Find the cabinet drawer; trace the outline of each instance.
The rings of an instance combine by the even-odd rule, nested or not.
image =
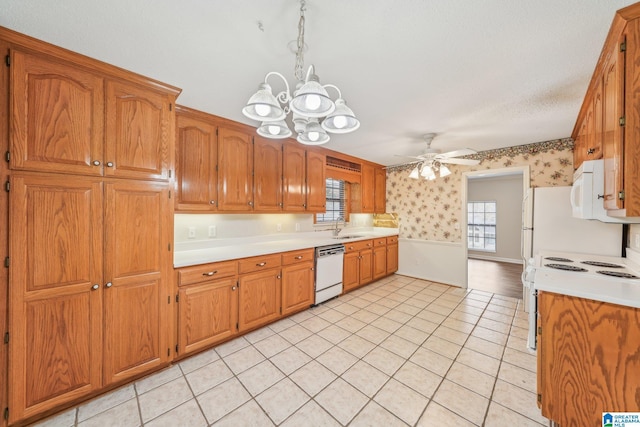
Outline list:
[[[346,243],[344,245],[347,253],[367,249],[369,249],[373,247],[373,240],[364,240],[362,241],[358,241]]]
[[[282,253],[282,265],[289,265],[304,262],[313,261],[314,257],[314,248],[309,248],[311,249],[306,249]]]
[[[386,240],[387,244],[391,244],[399,242],[398,241],[398,236],[389,236],[391,237],[387,237]]]
[[[178,269],[178,283],[180,286],[205,282],[214,279],[228,277],[236,275],[238,270],[237,261],[228,261],[224,262],[214,263],[183,268]]]
[[[281,256],[278,252],[278,254],[258,256],[249,258],[246,258],[239,261],[239,273],[242,274],[264,270],[271,268],[278,267],[281,265]]]
[[[387,243],[387,239],[384,237],[380,238],[377,238],[373,240],[374,242],[374,246],[378,247],[381,246],[385,246]]]

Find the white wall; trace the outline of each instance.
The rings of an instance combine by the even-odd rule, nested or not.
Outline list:
[[[497,224],[496,231],[496,252],[489,252],[468,250],[469,257],[488,259],[511,262],[521,262],[521,237],[522,217],[523,179],[522,175],[509,175],[493,177],[468,179],[467,201],[495,201],[497,206],[496,220]]]
[[[632,224],[630,225],[629,234],[629,246],[637,251],[640,251],[640,224]]]
[[[467,261],[464,247],[461,243],[399,238],[399,263],[398,274],[466,288],[467,284]]]

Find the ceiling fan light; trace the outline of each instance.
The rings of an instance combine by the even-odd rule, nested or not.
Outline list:
[[[330,98],[325,88],[320,84],[316,75],[311,75],[309,79],[296,91],[293,98],[290,103],[290,107],[293,112],[305,116],[318,118],[327,116],[334,111],[336,107],[334,102]]]
[[[330,139],[329,135],[325,131],[318,123],[317,119],[310,119],[304,131],[298,135],[297,140],[299,143],[307,145],[321,145],[327,143]]]
[[[275,121],[262,122],[261,126],[257,129],[257,133],[261,136],[272,139],[281,139],[286,138],[292,135],[292,132],[289,128],[284,120]]]
[[[251,96],[246,106],[242,109],[242,113],[247,117],[254,120],[263,121],[268,121],[283,120],[285,117],[285,113],[272,93],[272,90],[270,85],[266,83],[261,83],[258,90]]]
[[[335,110],[330,114],[326,118],[322,123],[322,127],[328,132],[341,134],[342,133],[348,133],[354,131],[359,128],[360,123],[351,109],[347,106],[345,101],[340,97],[335,103]]]
[[[446,165],[442,164],[439,169],[440,177],[445,177],[451,174],[451,172],[449,168]]]
[[[420,173],[421,176],[426,178],[428,175],[433,173],[433,171],[429,165],[423,165],[423,166]]]
[[[420,177],[419,165],[416,165],[409,175],[409,178],[414,179],[419,179]]]

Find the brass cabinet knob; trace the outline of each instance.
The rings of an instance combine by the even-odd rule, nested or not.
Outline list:
[[[210,202],[208,202],[212,205],[215,205],[215,200],[210,200]]]

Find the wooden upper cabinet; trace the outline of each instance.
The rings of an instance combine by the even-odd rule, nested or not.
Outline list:
[[[591,129],[592,137],[586,151],[587,160],[594,160],[602,158],[603,130],[603,83],[601,79],[595,90],[593,97],[593,112]]]
[[[623,188],[623,148],[624,128],[620,126],[620,119],[624,114],[624,54],[617,51],[611,52],[605,65],[603,79],[603,146],[604,168],[604,205],[606,209],[622,209],[623,201],[618,196]]]
[[[306,178],[307,212],[322,213],[326,212],[326,155],[315,151],[308,150],[306,154]]]
[[[362,164],[361,175],[362,173],[361,189],[361,213],[373,213],[375,208],[375,167],[366,163]]]
[[[374,177],[374,183],[375,187],[374,194],[375,199],[374,202],[374,213],[386,213],[386,171],[381,167],[378,168],[375,168]]]
[[[218,127],[218,209],[225,211],[253,211],[253,150],[252,137],[244,132],[224,127]]]
[[[13,49],[11,53],[10,82],[10,167],[13,169],[47,171],[100,176],[102,172],[104,134],[104,100],[103,77],[62,61],[58,61],[51,57],[24,52]]]
[[[173,226],[170,213],[169,184],[139,181],[111,180],[105,183],[105,229],[110,231],[105,234],[105,281],[104,300],[105,346],[104,379],[106,384],[126,379],[166,363],[169,359],[168,322],[171,311],[167,299],[170,294],[169,281],[171,276],[172,254],[169,245],[172,240]]]
[[[254,139],[254,146],[253,150],[254,160],[254,210],[260,212],[280,212],[283,208],[282,194],[283,154],[282,143],[276,140],[272,140],[256,136]]]
[[[9,328],[11,343],[9,350],[10,413],[9,423],[32,416],[79,398],[102,387],[102,315],[103,233],[101,225],[103,210],[102,178],[78,177],[71,179],[55,174],[29,175],[13,174],[10,196],[10,249],[11,257]]]
[[[171,107],[173,98],[163,93],[154,91],[137,85],[118,81],[106,81],[106,111],[105,175],[124,178],[169,180],[173,156],[174,126],[175,117]]]
[[[176,145],[176,210],[213,211],[217,210],[217,126],[210,121],[182,107],[178,107],[176,113],[177,130]]]
[[[285,142],[283,146],[283,186],[284,190],[283,199],[284,211],[289,212],[304,212],[306,209],[306,150],[301,146],[297,144]]]

